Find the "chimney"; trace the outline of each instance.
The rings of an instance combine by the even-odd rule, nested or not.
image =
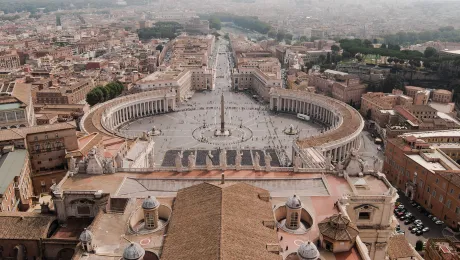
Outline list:
[[[225,174],[226,173],[222,172],[221,177],[221,184],[225,184]]]

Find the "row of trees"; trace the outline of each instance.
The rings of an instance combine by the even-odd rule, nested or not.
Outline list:
[[[104,86],[98,86],[90,91],[87,95],[86,98],[86,102],[91,106],[92,106],[98,103],[110,100],[116,97],[121,94],[124,88],[124,86],[119,82],[111,82]]]
[[[354,56],[359,53],[362,54],[371,54],[385,56],[394,57],[399,59],[408,60],[420,59],[425,55],[418,51],[414,51],[406,50],[400,51],[400,45],[384,45],[380,48],[374,48],[372,44],[368,39],[363,41],[359,39],[355,39],[351,40],[347,39],[340,40],[340,45],[344,51],[344,56]]]
[[[421,43],[429,41],[441,41],[456,42],[460,42],[460,30],[455,28],[451,26],[440,27],[438,30],[429,30],[416,33],[417,32],[399,32],[395,34],[391,34],[384,36],[384,40],[386,43],[399,44],[414,44]]]
[[[154,38],[167,38],[172,39],[176,37],[178,35],[179,31],[183,29],[182,25],[176,22],[156,22],[153,27],[139,29],[137,32],[140,39],[144,40],[148,40]]]
[[[207,14],[203,14],[199,16],[203,19],[210,19],[211,17],[215,19],[217,18],[218,19],[222,22],[231,22],[240,27],[258,32],[263,34],[267,34],[271,27],[270,25],[264,22],[259,20],[258,17],[254,16],[241,16],[228,13],[223,13],[217,12],[219,13]]]

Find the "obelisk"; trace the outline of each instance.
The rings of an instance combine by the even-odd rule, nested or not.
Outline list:
[[[224,111],[224,96],[222,92],[221,99],[221,133],[224,134],[225,132],[225,128]]]

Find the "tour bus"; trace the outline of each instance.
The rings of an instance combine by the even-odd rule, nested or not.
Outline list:
[[[299,113],[297,115],[298,118],[303,120],[308,121],[310,120],[310,116]]]

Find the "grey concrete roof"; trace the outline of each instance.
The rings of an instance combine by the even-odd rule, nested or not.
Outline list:
[[[15,176],[19,176],[24,165],[26,161],[28,155],[26,150],[15,150],[14,152],[10,152],[4,155],[0,159],[0,194],[4,193],[9,185],[13,180]]]

